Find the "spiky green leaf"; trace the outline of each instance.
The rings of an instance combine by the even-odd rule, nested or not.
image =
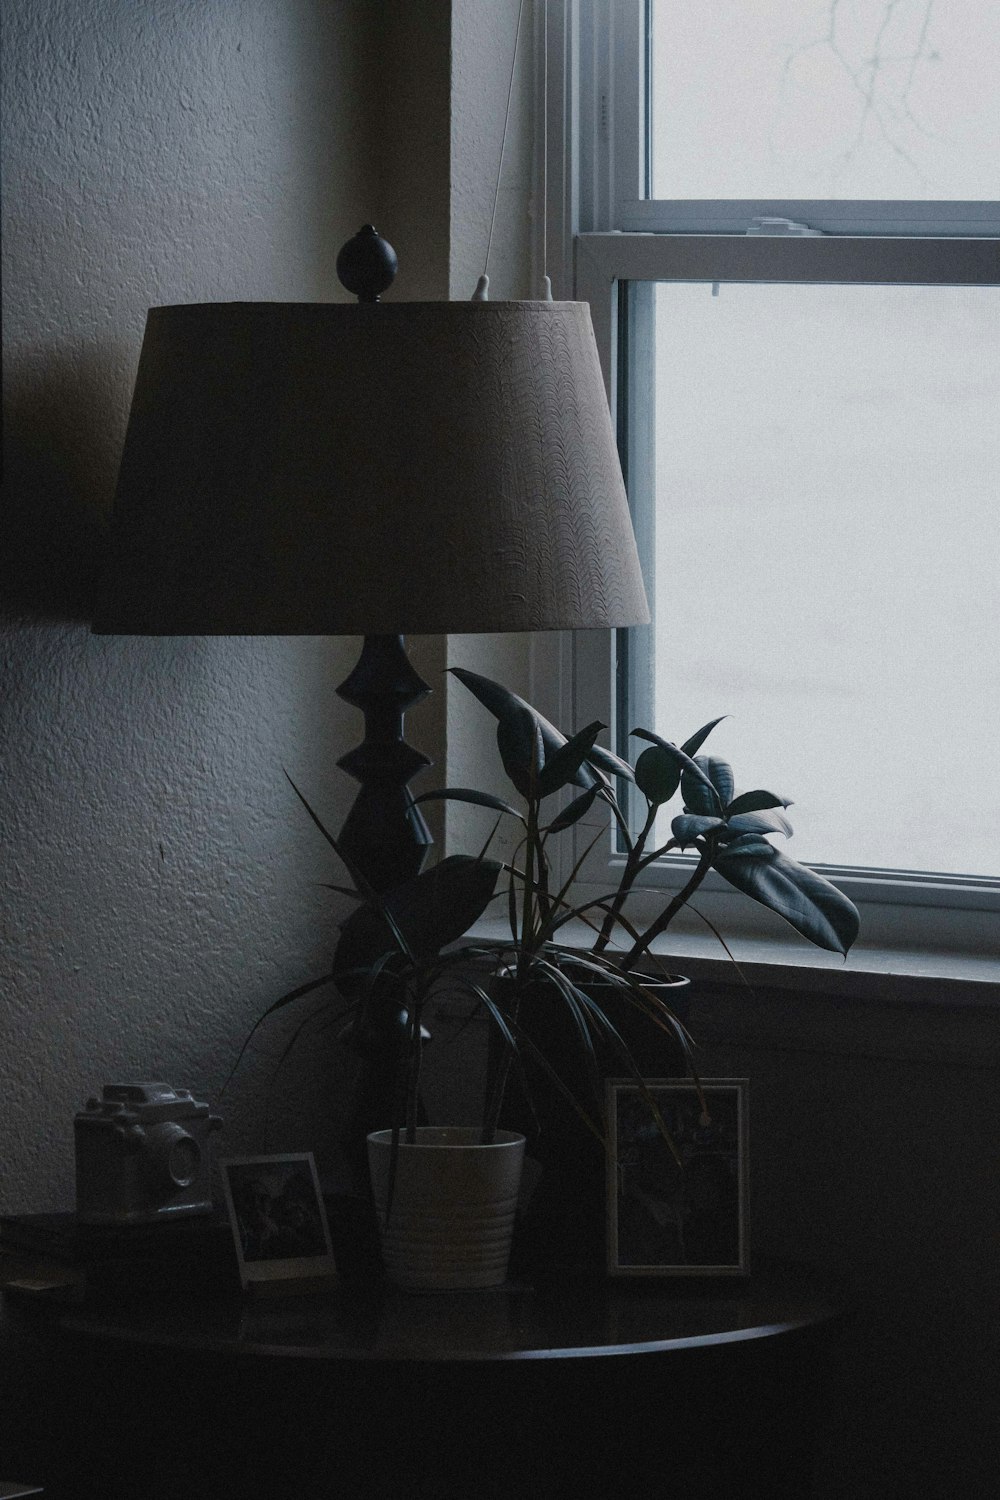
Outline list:
[[[365,968],[390,949],[402,950],[397,931],[416,960],[424,961],[437,955],[444,947],[460,938],[485,910],[493,896],[502,866],[496,861],[455,854],[381,897],[386,916],[368,902],[354,911],[343,924],[336,954],[337,974]]]
[[[436,800],[453,800],[484,807],[514,816],[523,822],[523,814],[509,803],[491,794],[465,788],[445,788],[426,792],[415,798],[414,805]]]
[[[562,831],[574,825],[589,812],[598,794],[598,788],[592,788],[576,798],[555,817],[545,831],[550,834]]]
[[[594,746],[597,736],[606,726],[599,720],[595,720],[570,738],[566,743],[546,758],[545,763],[537,779],[537,793],[539,797],[550,795],[573,782]]]
[[[498,720],[496,737],[502,763],[511,782],[523,796],[528,797],[545,761],[546,747],[541,727],[527,705],[514,705]]]
[[[626,761],[600,745],[594,745],[587,759],[589,765],[609,777],[622,777],[630,781],[635,781],[633,769]]]
[[[533,766],[539,772],[553,754],[568,742],[566,737],[526,701],[492,680],[462,668],[450,668],[451,672],[498,721],[497,739],[504,767],[513,784],[522,795],[528,796]],[[604,774],[583,763],[573,778],[573,783],[583,789],[605,783]]]
[[[324,825],[315,811],[286,770],[284,774],[294,793],[317,828],[322,836],[342,861],[355,883],[359,896],[369,897],[373,894],[372,889],[360,867],[354,864],[349,855]]]

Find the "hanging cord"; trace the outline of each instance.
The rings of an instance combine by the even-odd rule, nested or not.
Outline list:
[[[507,95],[503,130],[486,254],[484,272],[480,277],[471,301],[487,301],[489,284],[488,268],[497,210],[502,170],[509,122],[511,101],[524,5],[524,0],[519,0],[517,22]]]
[[[542,163],[542,296],[544,301],[552,301],[552,292],[551,281],[547,273],[547,231],[548,209],[547,178],[548,156],[548,31],[547,0],[542,0],[543,56],[542,115],[543,124]]]

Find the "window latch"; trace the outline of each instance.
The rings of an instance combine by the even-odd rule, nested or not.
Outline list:
[[[822,237],[825,232],[786,218],[765,216],[755,218],[746,230],[747,236],[777,236]]]

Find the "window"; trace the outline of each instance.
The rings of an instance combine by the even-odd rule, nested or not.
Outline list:
[[[621,748],[637,723],[679,741],[722,712],[732,715],[707,745],[732,761],[740,785],[763,785],[795,800],[791,854],[822,869],[862,905],[864,938],[889,946],[940,946],[1000,954],[1000,780],[995,749],[1000,712],[1000,87],[1000,11],[972,0],[720,0],[583,0],[549,7],[549,55],[559,60],[549,116],[550,209],[573,244],[575,294],[589,300],[613,402],[654,619],[651,629],[574,643],[572,718],[613,720]],[[705,910],[728,924],[754,918],[720,884]],[[652,883],[679,883],[684,863],[674,855],[650,873]]]

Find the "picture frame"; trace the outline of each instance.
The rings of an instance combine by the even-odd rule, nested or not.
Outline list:
[[[243,1289],[308,1279],[325,1279],[336,1275],[336,1265],[313,1153],[230,1157],[219,1162]]]
[[[607,1263],[609,1275],[620,1277],[740,1277],[749,1274],[749,1234],[747,1204],[748,1152],[748,1079],[701,1079],[708,1115],[706,1119],[695,1083],[682,1078],[645,1080],[645,1084],[677,1149],[683,1168],[679,1166],[651,1111],[647,1095],[634,1079],[608,1079],[606,1093],[609,1140],[607,1184]]]

